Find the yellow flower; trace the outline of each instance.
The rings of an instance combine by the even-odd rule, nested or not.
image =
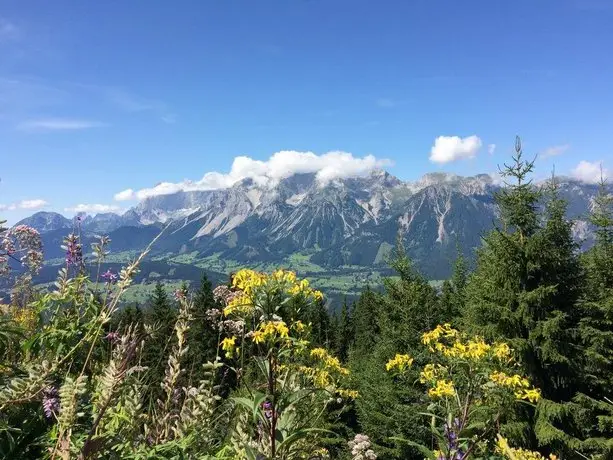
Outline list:
[[[325,349],[321,348],[313,348],[310,353],[311,357],[319,358],[321,359],[326,357],[327,356],[327,352]]]
[[[510,376],[503,372],[493,372],[490,376],[490,380],[500,386],[507,387],[513,389],[527,388],[530,386],[529,381],[525,378],[517,374]]]
[[[221,344],[222,350],[224,350],[225,351],[227,356],[231,358],[233,356],[236,344],[236,337],[232,337],[228,338],[223,339]]]
[[[527,400],[533,403],[537,403],[540,399],[541,397],[541,393],[539,389],[533,388],[531,389],[525,389],[521,391],[516,391],[515,395],[517,399]]]
[[[427,383],[432,381],[438,378],[441,374],[444,369],[442,366],[433,364],[426,364],[423,369],[420,373],[420,383]]]
[[[341,389],[340,389],[336,391],[341,397],[349,399],[356,399],[360,396],[357,390]]]
[[[413,362],[413,358],[412,358],[405,354],[396,354],[394,358],[388,361],[386,365],[386,370],[388,371],[396,369],[400,372],[402,372],[407,368],[411,366]]]
[[[331,384],[330,375],[328,371],[324,369],[321,369],[317,371],[316,372],[313,379],[316,386],[323,388],[324,388]]]
[[[512,460],[557,460],[557,455],[551,454],[546,458],[542,456],[539,452],[531,451],[524,449],[518,448],[514,448],[510,447],[506,439],[499,435],[498,436],[496,451],[501,454],[507,459]]]
[[[458,336],[459,334],[457,330],[453,329],[449,323],[445,323],[445,324],[437,326],[434,330],[427,332],[422,335],[422,342],[426,345],[430,345],[438,341],[441,337],[448,338],[453,338]]]
[[[442,380],[437,380],[434,388],[429,389],[428,393],[431,398],[440,398],[454,396],[455,394],[455,389],[452,381]]]
[[[332,371],[342,375],[349,375],[349,370],[341,366],[339,359],[335,357],[330,355],[325,349],[321,348],[313,348],[310,353],[310,357],[318,359],[322,363],[327,371]]]
[[[265,340],[264,333],[261,331],[254,331],[252,337],[252,341],[257,344],[260,344],[264,342]]]
[[[299,333],[303,332],[306,328],[306,326],[299,320],[292,324],[292,328],[296,330]]]
[[[246,296],[251,296],[257,289],[265,284],[267,280],[267,275],[248,269],[241,269],[233,276],[232,283],[233,287],[239,289],[244,292]]]
[[[253,310],[253,306],[251,298],[248,295],[242,294],[234,297],[223,310],[224,316],[237,315],[246,315],[250,314]]]
[[[497,343],[493,345],[493,353],[495,357],[501,361],[506,361],[510,360],[512,353],[512,349],[505,343]]]

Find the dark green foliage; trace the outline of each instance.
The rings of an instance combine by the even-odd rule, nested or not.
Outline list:
[[[347,304],[347,299],[345,298],[339,315],[335,315],[335,319],[337,323],[336,330],[336,354],[342,362],[346,362],[349,354],[349,350],[354,341],[354,336],[355,334],[352,314],[353,314],[351,306]]]
[[[149,381],[147,392],[146,399],[149,404],[155,403],[162,393],[160,383],[164,376],[164,372],[174,339],[174,326],[177,316],[177,310],[169,298],[162,283],[158,282],[149,301],[149,308],[146,314],[146,323],[151,333],[146,337],[143,358],[143,365],[148,368],[147,374]]]
[[[354,316],[355,332],[355,344],[350,353],[350,367],[360,396],[356,402],[358,418],[361,428],[378,446],[379,458],[392,459],[423,458],[416,449],[397,439],[406,439],[427,445],[429,429],[422,413],[426,411],[427,402],[422,388],[418,385],[411,386],[398,382],[386,372],[385,363],[397,353],[406,353],[421,361],[424,350],[420,343],[421,335],[444,320],[444,313],[434,288],[414,269],[400,242],[389,262],[401,279],[385,279],[385,291],[381,294],[366,290],[356,304]],[[418,371],[412,370],[408,380],[418,381]]]
[[[512,165],[505,165],[501,175],[511,180],[497,198],[501,216],[501,227],[494,230],[485,237],[483,248],[479,250],[476,269],[467,286],[467,307],[464,322],[468,329],[492,339],[505,339],[516,349],[528,375],[533,383],[542,390],[544,399],[536,413],[534,432],[540,444],[549,446],[561,453],[569,453],[573,445],[563,431],[573,407],[570,402],[579,373],[574,328],[578,320],[576,304],[581,292],[582,272],[578,262],[577,247],[572,237],[572,223],[565,218],[566,203],[559,198],[554,179],[545,195],[530,183],[529,176],[533,168],[533,162],[524,161],[519,140]],[[527,430],[522,436],[516,431],[517,440],[530,444],[532,439]],[[542,217],[538,210],[542,197],[546,200]],[[530,416],[523,415],[524,423],[530,423]]]
[[[586,273],[587,290],[578,305],[580,317],[578,329],[583,348],[581,357],[582,371],[582,382],[578,389],[579,393],[575,399],[582,409],[574,414],[576,423],[584,428],[583,433],[587,439],[583,444],[591,451],[613,453],[613,370],[613,198],[606,189],[602,180],[599,194],[594,201],[589,220],[595,227],[596,239],[594,247],[584,255],[583,260]]]
[[[306,324],[311,324],[311,339],[314,344],[330,348],[335,339],[335,333],[330,315],[323,300],[311,303],[307,308],[301,308],[298,317],[300,319]]]
[[[213,320],[206,314],[212,309],[219,309],[220,305],[214,300],[212,284],[204,273],[198,289],[193,296],[193,318],[190,329],[188,332],[188,345],[189,347],[186,359],[186,368],[190,369],[190,381],[195,382],[201,381],[205,374],[204,363],[214,361],[217,353],[218,333]]]

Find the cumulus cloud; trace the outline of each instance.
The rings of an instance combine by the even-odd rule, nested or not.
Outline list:
[[[97,121],[77,119],[55,118],[48,118],[46,119],[28,120],[17,125],[17,129],[25,131],[68,131],[89,129],[93,128],[106,126],[106,124]]]
[[[546,158],[559,155],[563,153],[569,149],[571,145],[566,144],[562,145],[561,145],[549,147],[539,153],[539,157],[543,159]]]
[[[24,200],[18,203],[18,207],[21,209],[36,209],[44,207],[48,205],[47,201],[40,199],[35,199],[31,200]]]
[[[69,207],[64,209],[66,212],[83,213],[103,213],[114,212],[116,213],[121,211],[120,207],[114,205],[94,204],[79,204],[73,207]]]
[[[441,164],[463,159],[467,159],[474,158],[482,145],[481,139],[475,135],[462,138],[455,136],[440,136],[436,138],[430,154],[430,161]]]
[[[201,191],[227,188],[244,179],[251,179],[257,184],[263,186],[274,185],[283,179],[298,173],[315,173],[317,180],[322,186],[336,179],[365,176],[376,169],[391,165],[391,161],[384,159],[378,159],[372,155],[368,155],[361,158],[353,156],[350,152],[334,151],[319,155],[312,152],[281,151],[274,153],[267,161],[255,160],[246,156],[239,156],[234,159],[229,173],[208,172],[198,181],[187,180],[177,183],[163,182],[153,187],[135,191],[129,188],[116,194],[114,200],[123,201],[134,199],[142,200],[152,196],[171,194],[181,191]]]
[[[114,199],[117,201],[126,201],[134,199],[135,195],[135,194],[134,190],[130,188],[123,191],[119,192],[114,195]]]
[[[0,211],[27,210],[39,209],[48,206],[49,203],[47,201],[40,199],[34,199],[30,200],[24,200],[17,202],[9,204],[0,204]]]
[[[597,183],[601,178],[606,179],[608,176],[608,170],[604,168],[600,162],[591,162],[583,160],[571,171],[572,176],[575,178],[588,183]]]
[[[488,154],[493,155],[496,149],[496,144],[489,144],[488,147]]]

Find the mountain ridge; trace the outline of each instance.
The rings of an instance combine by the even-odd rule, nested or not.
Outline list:
[[[432,278],[441,278],[447,275],[458,246],[469,258],[479,244],[482,234],[492,228],[497,217],[494,194],[501,189],[500,183],[490,175],[461,176],[447,173],[430,173],[413,182],[405,182],[383,170],[375,170],[366,176],[333,180],[322,185],[312,173],[294,174],[275,183],[262,185],[250,179],[244,179],[225,189],[178,192],[146,198],[122,215],[107,213],[93,216],[81,215],[73,222],[57,213],[41,212],[21,221],[38,229],[45,237],[66,231],[78,225],[85,236],[101,233],[116,235],[119,247],[137,250],[145,246],[145,237],[166,228],[153,253],[161,257],[190,253],[201,259],[214,255],[247,264],[266,262],[281,262],[294,253],[306,254],[310,260],[327,268],[354,265],[367,267],[380,265],[400,233],[409,253],[423,273]],[[591,231],[583,216],[597,190],[597,186],[561,176],[558,180],[561,195],[569,201],[569,216],[577,221],[577,238],[589,243]]]

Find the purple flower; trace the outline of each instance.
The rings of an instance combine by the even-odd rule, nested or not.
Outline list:
[[[271,402],[267,401],[263,403],[262,404],[262,405],[265,417],[270,420],[271,418],[272,420],[273,413],[273,409],[272,411],[273,406]]]
[[[101,275],[101,278],[105,280],[106,283],[111,284],[115,283],[117,281],[118,275],[114,273],[109,269],[106,272]]]
[[[115,332],[111,331],[110,333],[109,331],[105,337],[104,336],[105,340],[106,340],[112,343],[114,343],[120,340],[120,336],[118,332]]]
[[[79,237],[71,233],[65,240],[65,245],[61,246],[66,250],[66,263],[69,265],[81,265],[83,261],[83,257],[82,246],[79,242]]]
[[[54,415],[58,413],[60,408],[60,402],[58,390],[52,386],[47,386],[43,391],[43,399],[42,404],[44,413],[46,418],[51,419]]]

